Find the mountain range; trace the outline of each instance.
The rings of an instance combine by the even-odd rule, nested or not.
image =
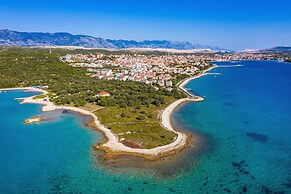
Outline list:
[[[162,40],[147,40],[143,41],[127,40],[116,40],[106,39],[85,35],[73,35],[69,33],[60,32],[58,33],[29,32],[23,32],[13,31],[6,29],[2,29],[4,30],[0,30],[0,45],[5,46],[76,46],[88,48],[113,48],[117,49],[138,48],[150,48],[155,49],[159,48],[164,49],[190,50],[194,50],[196,49],[200,50],[217,51],[227,51],[221,48],[203,45],[190,43],[191,42],[172,41]]]
[[[259,50],[262,52],[274,52],[278,53],[287,52],[291,52],[291,47],[285,46],[279,46],[271,48],[267,49],[265,49]]]

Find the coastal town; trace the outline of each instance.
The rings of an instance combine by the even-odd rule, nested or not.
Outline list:
[[[88,75],[94,78],[106,80],[111,80],[113,79],[123,81],[129,80],[153,85],[157,91],[159,87],[163,87],[170,91],[174,85],[173,82],[177,77],[179,75],[192,76],[209,66],[208,62],[202,59],[198,59],[193,55],[138,55],[134,54],[108,55],[97,53],[95,54],[90,54],[84,55],[82,54],[68,55],[61,57],[61,60],[67,62],[70,66],[87,68]]]
[[[72,1],[0,0],[0,179],[0,194],[70,194],[264,194],[291,194],[291,4],[291,0],[241,0],[209,1],[189,0],[94,0]]]
[[[279,56],[275,53],[253,53],[253,52],[217,54],[213,53],[179,54],[133,54],[129,53],[125,54],[104,54],[98,52],[94,54],[68,54],[59,58],[73,67],[86,68],[87,70],[87,75],[93,78],[105,80],[117,80],[124,81],[128,80],[150,84],[157,90],[162,87],[169,91],[172,91],[177,76],[182,75],[185,77],[196,75],[209,66],[211,61],[232,61],[234,62],[240,60],[282,60],[284,56]]]

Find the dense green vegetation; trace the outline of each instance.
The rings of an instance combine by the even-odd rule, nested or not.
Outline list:
[[[42,94],[40,95],[34,96],[33,99],[42,99],[47,97],[47,95]]]
[[[153,105],[147,106],[141,106],[122,108],[117,106],[113,107],[105,108],[100,110],[95,113],[98,117],[102,123],[103,123],[109,128],[121,139],[126,139],[126,140],[140,144],[143,148],[151,148],[171,143],[174,139],[176,135],[172,132],[165,130],[160,126],[159,119],[157,116],[160,111],[168,104],[175,99],[170,98],[166,98],[167,102],[163,105],[159,107]]]

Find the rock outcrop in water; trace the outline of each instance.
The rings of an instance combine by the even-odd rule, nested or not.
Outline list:
[[[268,136],[261,134],[249,132],[246,132],[246,136],[249,137],[254,140],[260,142],[264,143],[268,140]]]

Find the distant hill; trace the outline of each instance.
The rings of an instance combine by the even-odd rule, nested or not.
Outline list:
[[[267,49],[260,50],[260,52],[291,52],[291,47],[283,46],[277,46],[279,47],[275,47]]]
[[[160,40],[148,40],[137,42],[139,41],[129,40],[113,40],[107,39],[107,41],[113,44],[119,48],[159,48],[170,49],[185,50],[202,49],[221,50],[226,50],[217,47],[205,46],[207,45],[194,44],[187,42],[174,41]]]
[[[83,35],[73,35],[69,33],[54,33],[32,32],[21,32],[4,29],[5,30],[0,30],[0,45],[5,46],[78,46],[88,48],[114,48],[118,49],[133,48],[154,48],[152,49],[160,48],[167,49],[188,50],[201,49],[217,51],[227,51],[224,49],[203,45],[197,44],[193,44],[188,42],[157,40],[133,41],[135,40],[117,40],[105,39],[91,36]]]

